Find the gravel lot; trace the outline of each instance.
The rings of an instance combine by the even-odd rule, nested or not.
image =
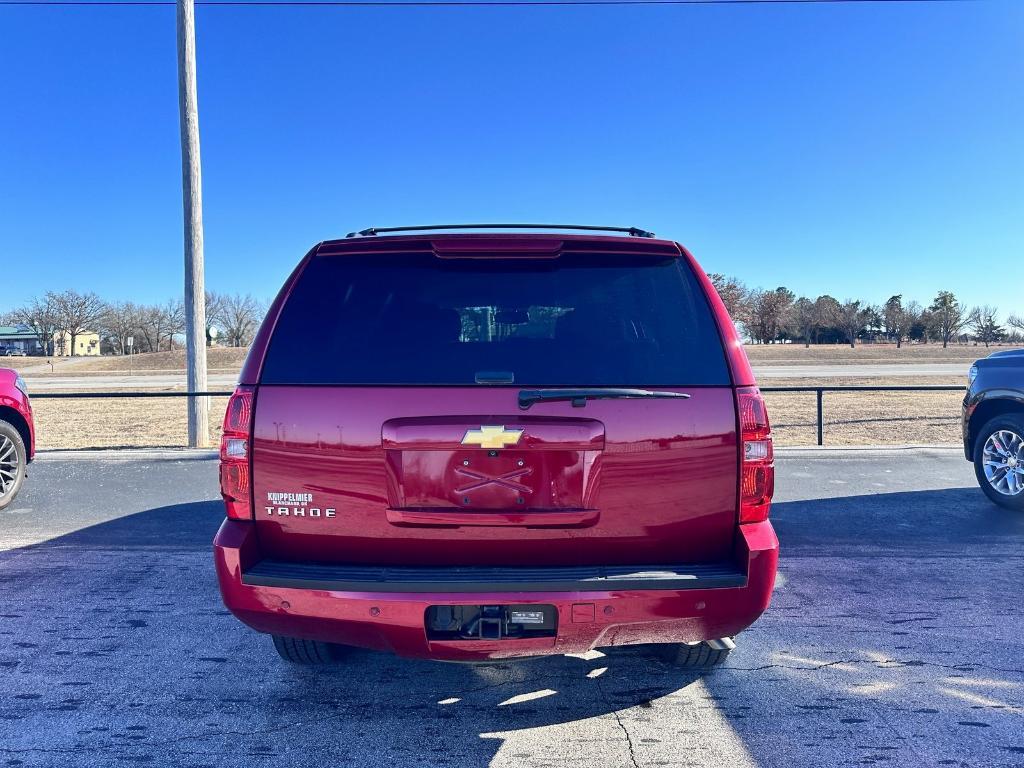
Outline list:
[[[782,451],[774,519],[783,545],[780,575],[773,607],[740,641],[727,666],[702,676],[671,670],[642,648],[480,667],[413,661],[357,651],[344,664],[318,671],[292,667],[277,660],[268,639],[243,627],[222,609],[213,575],[208,542],[220,520],[215,461],[182,454],[109,453],[46,455],[34,467],[18,505],[0,516],[0,761],[7,765],[372,766],[715,766],[1024,766],[1024,670],[1020,587],[1024,564],[1024,519],[991,507],[975,486],[970,466],[952,450],[854,451]]]

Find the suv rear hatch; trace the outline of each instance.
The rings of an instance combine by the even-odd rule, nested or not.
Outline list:
[[[289,561],[390,566],[584,566],[714,562],[730,557],[736,528],[739,457],[735,399],[721,337],[700,282],[673,243],[649,240],[622,253],[626,238],[472,237],[442,239],[376,238],[322,245],[299,269],[280,306],[255,393],[252,447],[254,515],[263,556]],[[593,393],[592,388],[633,388],[656,392],[658,396],[621,398],[622,392]],[[564,388],[583,390],[562,398]]]

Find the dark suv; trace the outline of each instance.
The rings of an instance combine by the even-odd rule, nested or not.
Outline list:
[[[1024,349],[998,351],[975,362],[969,373],[969,385],[963,404],[963,444],[966,458],[974,463],[977,479],[983,491],[995,503],[1010,509],[1024,510]]]
[[[770,603],[779,546],[768,517],[774,481],[772,442],[765,407],[732,322],[707,277],[684,247],[633,229],[624,236],[554,233],[442,233],[384,236],[370,230],[313,247],[287,280],[258,333],[226,413],[221,450],[221,487],[228,515],[214,541],[217,572],[225,605],[247,625],[272,635],[282,657],[295,662],[327,661],[343,646],[358,646],[435,659],[472,660],[581,652],[600,646],[670,642],[679,664],[701,666],[718,662]]]

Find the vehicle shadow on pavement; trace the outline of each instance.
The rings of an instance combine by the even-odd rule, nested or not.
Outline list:
[[[561,656],[479,665],[401,659],[390,654],[351,649],[337,664],[311,669],[279,660],[268,637],[247,629],[222,607],[212,566],[211,540],[224,515],[219,500],[163,506],[106,521],[40,543],[0,553],[0,627],[0,691],[0,723],[18,724],[13,737],[0,744],[0,756],[40,758],[43,765],[61,762],[54,755],[81,760],[196,764],[197,757],[216,758],[218,766],[269,764],[286,753],[316,764],[331,760],[359,764],[487,766],[492,763],[509,733],[615,716],[616,711],[646,707],[699,678],[673,670],[648,648],[617,648],[576,657]],[[535,747],[553,760],[574,760],[573,740],[602,744],[605,724],[569,739],[541,740]],[[629,746],[617,724],[609,745],[609,764],[618,764]]]
[[[163,765],[387,765],[476,766],[561,764],[607,766],[663,764],[787,766],[863,761],[925,766],[970,755],[979,764],[1011,763],[1022,745],[1020,722],[1024,675],[1019,664],[1021,609],[1006,598],[1019,592],[1019,566],[1024,520],[991,507],[974,488],[779,503],[773,513],[783,546],[779,584],[771,610],[743,636],[725,667],[704,674],[674,669],[649,647],[611,648],[578,657],[562,656],[487,665],[444,664],[357,650],[328,668],[303,668],[279,661],[268,638],[248,630],[222,609],[209,544],[223,514],[219,500],[178,504],[127,515],[0,555],[0,756],[30,765],[147,762]]]
[[[1024,515],[1011,513],[989,502],[979,489],[971,487],[936,490],[856,495],[778,503],[772,505],[771,519],[780,540],[780,559],[808,550],[818,553],[835,550],[849,552],[850,547],[869,548],[881,556],[919,551],[923,554],[935,554],[937,547],[963,551],[965,547],[1005,544],[1016,548],[1024,544]]]
[[[992,505],[976,487],[928,491],[861,495],[775,504],[771,515],[780,539],[780,568],[771,609],[737,641],[739,646],[723,668],[711,672],[702,681],[757,766],[850,764],[1019,766],[1024,750],[1024,668],[1020,635],[1024,614],[1020,601],[1021,555],[1024,551],[1024,518]],[[740,703],[754,704],[749,712],[735,712]]]

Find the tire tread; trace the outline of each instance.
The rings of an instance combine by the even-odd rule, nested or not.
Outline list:
[[[724,662],[730,653],[730,649],[714,649],[704,642],[694,645],[683,644],[676,646],[669,646],[668,660],[676,666],[685,668],[700,669],[706,669],[719,665]]]
[[[278,653],[283,659],[292,663],[306,665],[318,665],[327,664],[334,660],[333,648],[330,644],[319,641],[275,635],[273,635],[274,646]]]

